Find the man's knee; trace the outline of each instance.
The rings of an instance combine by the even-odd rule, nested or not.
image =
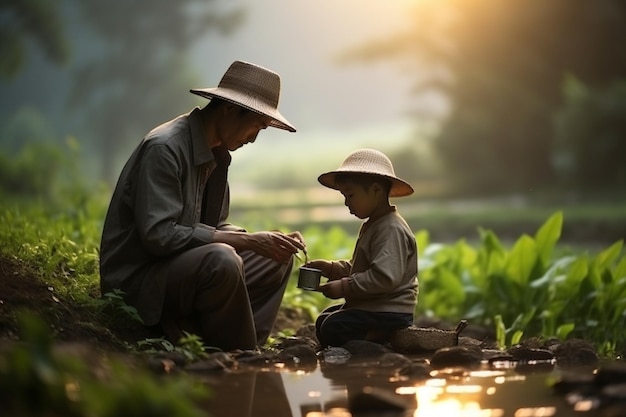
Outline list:
[[[212,270],[219,269],[223,270],[242,271],[243,265],[243,261],[232,246],[222,243],[212,243],[204,246],[205,252],[202,261],[204,267]]]

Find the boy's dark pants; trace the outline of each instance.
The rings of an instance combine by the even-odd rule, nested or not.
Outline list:
[[[413,323],[413,314],[386,312],[374,312],[356,309],[344,308],[344,304],[329,306],[320,314],[315,323],[317,336],[322,347],[331,346],[339,347],[351,340],[368,340],[376,342],[384,342],[387,336],[394,330],[406,327]]]

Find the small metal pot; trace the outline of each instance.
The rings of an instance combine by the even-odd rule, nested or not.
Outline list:
[[[318,269],[303,266],[299,268],[298,284],[297,287],[305,290],[314,291],[318,290],[321,281],[322,271]]]

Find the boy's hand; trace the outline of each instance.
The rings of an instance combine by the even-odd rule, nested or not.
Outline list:
[[[332,262],[330,261],[320,259],[316,259],[309,262],[304,265],[304,266],[321,270],[324,277],[329,277],[330,274],[332,269]]]
[[[343,291],[342,284],[341,280],[337,280],[333,281],[330,281],[323,285],[319,286],[319,291],[323,293],[327,298],[336,299],[344,297]]]

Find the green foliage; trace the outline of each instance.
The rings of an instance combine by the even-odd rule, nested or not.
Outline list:
[[[115,312],[120,313],[138,322],[143,324],[143,320],[140,316],[136,308],[130,306],[125,302],[123,297],[124,293],[121,289],[116,289],[111,292],[108,292],[102,295],[102,298],[95,303],[101,305],[103,310],[107,310]]]
[[[51,185],[55,183],[64,160],[59,147],[48,143],[32,143],[24,145],[21,150],[15,154],[6,154],[0,153],[0,194],[30,196],[35,195],[45,197],[51,197],[55,191]]]
[[[204,385],[183,375],[171,376],[161,379],[141,368],[110,359],[104,363],[82,360],[69,354],[55,354],[52,350],[52,341],[44,323],[40,319],[28,314],[21,314],[22,343],[13,345],[0,358],[0,411],[2,415],[23,416],[44,416],[60,415],[69,417],[166,416],[196,417],[205,415],[196,405],[196,401],[208,396],[209,392]]]
[[[522,235],[508,251],[491,231],[480,230],[481,244],[475,249],[462,240],[450,246],[431,245],[422,252],[418,313],[454,320],[465,318],[478,323],[496,325],[499,343],[511,344],[519,331],[526,336],[565,337],[572,335],[594,341],[605,351],[610,350],[608,342],[624,348],[626,337],[622,330],[626,322],[626,260],[621,254],[624,241],[619,241],[594,256],[584,253],[578,256],[568,255],[554,259],[552,255],[560,234],[563,220],[562,213],[557,212],[544,223],[534,236]],[[502,329],[504,323],[509,327],[504,330],[507,336],[503,340]]]
[[[197,335],[184,332],[184,335],[178,343],[178,345],[173,344],[165,338],[149,338],[138,342],[138,349],[141,351],[154,353],[159,351],[172,352],[177,352],[183,354],[188,361],[192,362],[208,358],[207,349],[204,345],[201,338]]]
[[[69,57],[69,50],[60,15],[60,6],[58,1],[32,0],[19,2],[11,1],[4,1],[0,3],[0,11],[3,17],[4,23],[0,32],[0,42],[3,52],[0,58],[0,78],[10,79],[16,76],[22,69],[26,62],[26,51],[29,40],[34,40],[49,60],[59,65],[66,63]]]
[[[59,207],[49,201],[40,200],[26,204],[15,204],[11,206],[8,201],[0,201],[0,239],[3,253],[14,256],[37,267],[42,276],[61,294],[83,302],[88,301],[93,293],[97,293],[99,282],[99,255],[98,251],[105,205],[95,192],[90,198],[79,192],[75,195],[67,194],[64,207]]]
[[[623,116],[626,111],[626,79],[622,79],[602,88],[594,88],[586,85],[571,75],[564,80],[565,106],[556,114],[556,144],[564,182],[572,181],[582,187],[594,189],[598,187],[623,186],[626,182],[626,168],[624,167],[622,155],[626,154],[626,124],[623,120]]]

